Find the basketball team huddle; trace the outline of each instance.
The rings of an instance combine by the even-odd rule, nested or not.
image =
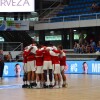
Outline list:
[[[58,88],[67,87],[68,84],[67,83],[66,77],[64,73],[64,71],[66,64],[66,55],[64,51],[63,52],[63,48],[60,44],[58,47],[56,47],[52,45],[45,46],[41,45],[38,45],[34,43],[35,44],[32,44],[26,47],[25,48],[23,52],[23,56],[24,60],[23,59],[24,64],[24,68],[23,66],[24,72],[23,83],[22,88]],[[49,78],[49,83],[48,81]]]

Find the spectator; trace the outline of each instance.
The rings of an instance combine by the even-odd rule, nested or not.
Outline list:
[[[100,53],[100,41],[98,41],[96,51],[99,51]]]
[[[80,47],[80,53],[85,53],[86,52],[85,45],[83,43]]]
[[[16,60],[18,63],[19,59],[19,55],[16,55]]]
[[[75,42],[74,47],[74,53],[77,53],[77,42]]]
[[[90,40],[91,52],[95,52],[96,44],[93,40],[93,39]]]
[[[81,44],[77,43],[77,53],[80,53],[80,45]]]
[[[89,45],[89,44],[85,39],[83,44],[84,46],[84,53],[87,53],[88,50],[87,49]]]
[[[91,9],[92,7],[92,11],[97,11],[97,7],[98,8],[96,3],[95,2],[93,3]]]
[[[83,43],[85,47],[89,44],[88,43],[85,39],[84,42],[85,43]]]
[[[2,79],[4,67],[4,59],[3,50],[0,50],[0,78]]]
[[[82,44],[84,39],[84,34],[80,32],[79,37],[79,44]]]
[[[86,53],[90,53],[91,51],[91,47],[89,43],[86,45]]]
[[[8,52],[7,57],[7,62],[8,62],[12,61],[12,57],[11,52]]]
[[[80,45],[79,43],[75,42],[74,47],[74,52],[76,53],[80,53],[81,50]]]

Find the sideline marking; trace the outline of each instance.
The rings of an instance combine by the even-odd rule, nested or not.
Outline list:
[[[10,89],[17,88],[21,88],[22,86],[22,84],[17,84],[19,85],[16,84],[14,85],[2,85],[1,84],[0,89]]]

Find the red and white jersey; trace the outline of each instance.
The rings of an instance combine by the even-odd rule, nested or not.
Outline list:
[[[28,52],[29,51],[25,50],[23,52],[23,63],[27,63],[27,60]]]
[[[27,63],[27,57],[29,56],[31,49],[31,48],[32,47],[28,46],[24,48],[26,49],[23,51],[23,62],[26,63]]]
[[[32,48],[31,52],[35,54],[36,54],[37,46],[33,45],[31,46]]]
[[[51,61],[51,58],[50,51],[45,49],[44,51],[43,49],[43,60],[46,61]]]
[[[37,51],[36,49],[36,66],[43,66],[43,50],[38,49]]]
[[[27,61],[32,61],[36,59],[35,56],[35,54],[33,53],[31,53],[31,48],[28,52]]]
[[[65,52],[62,51],[62,52],[59,58],[60,58],[60,66],[66,66],[66,56]]]
[[[60,53],[60,51],[58,50],[52,50],[51,52],[50,50],[50,54],[52,57],[52,64],[60,64],[59,57],[58,57]]]

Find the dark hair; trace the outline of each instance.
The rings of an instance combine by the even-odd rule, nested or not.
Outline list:
[[[87,62],[83,62],[83,66],[85,63]]]
[[[15,66],[16,67],[17,65],[21,65],[17,63]]]
[[[60,45],[57,47],[61,50],[64,48],[62,47],[64,46]]]

